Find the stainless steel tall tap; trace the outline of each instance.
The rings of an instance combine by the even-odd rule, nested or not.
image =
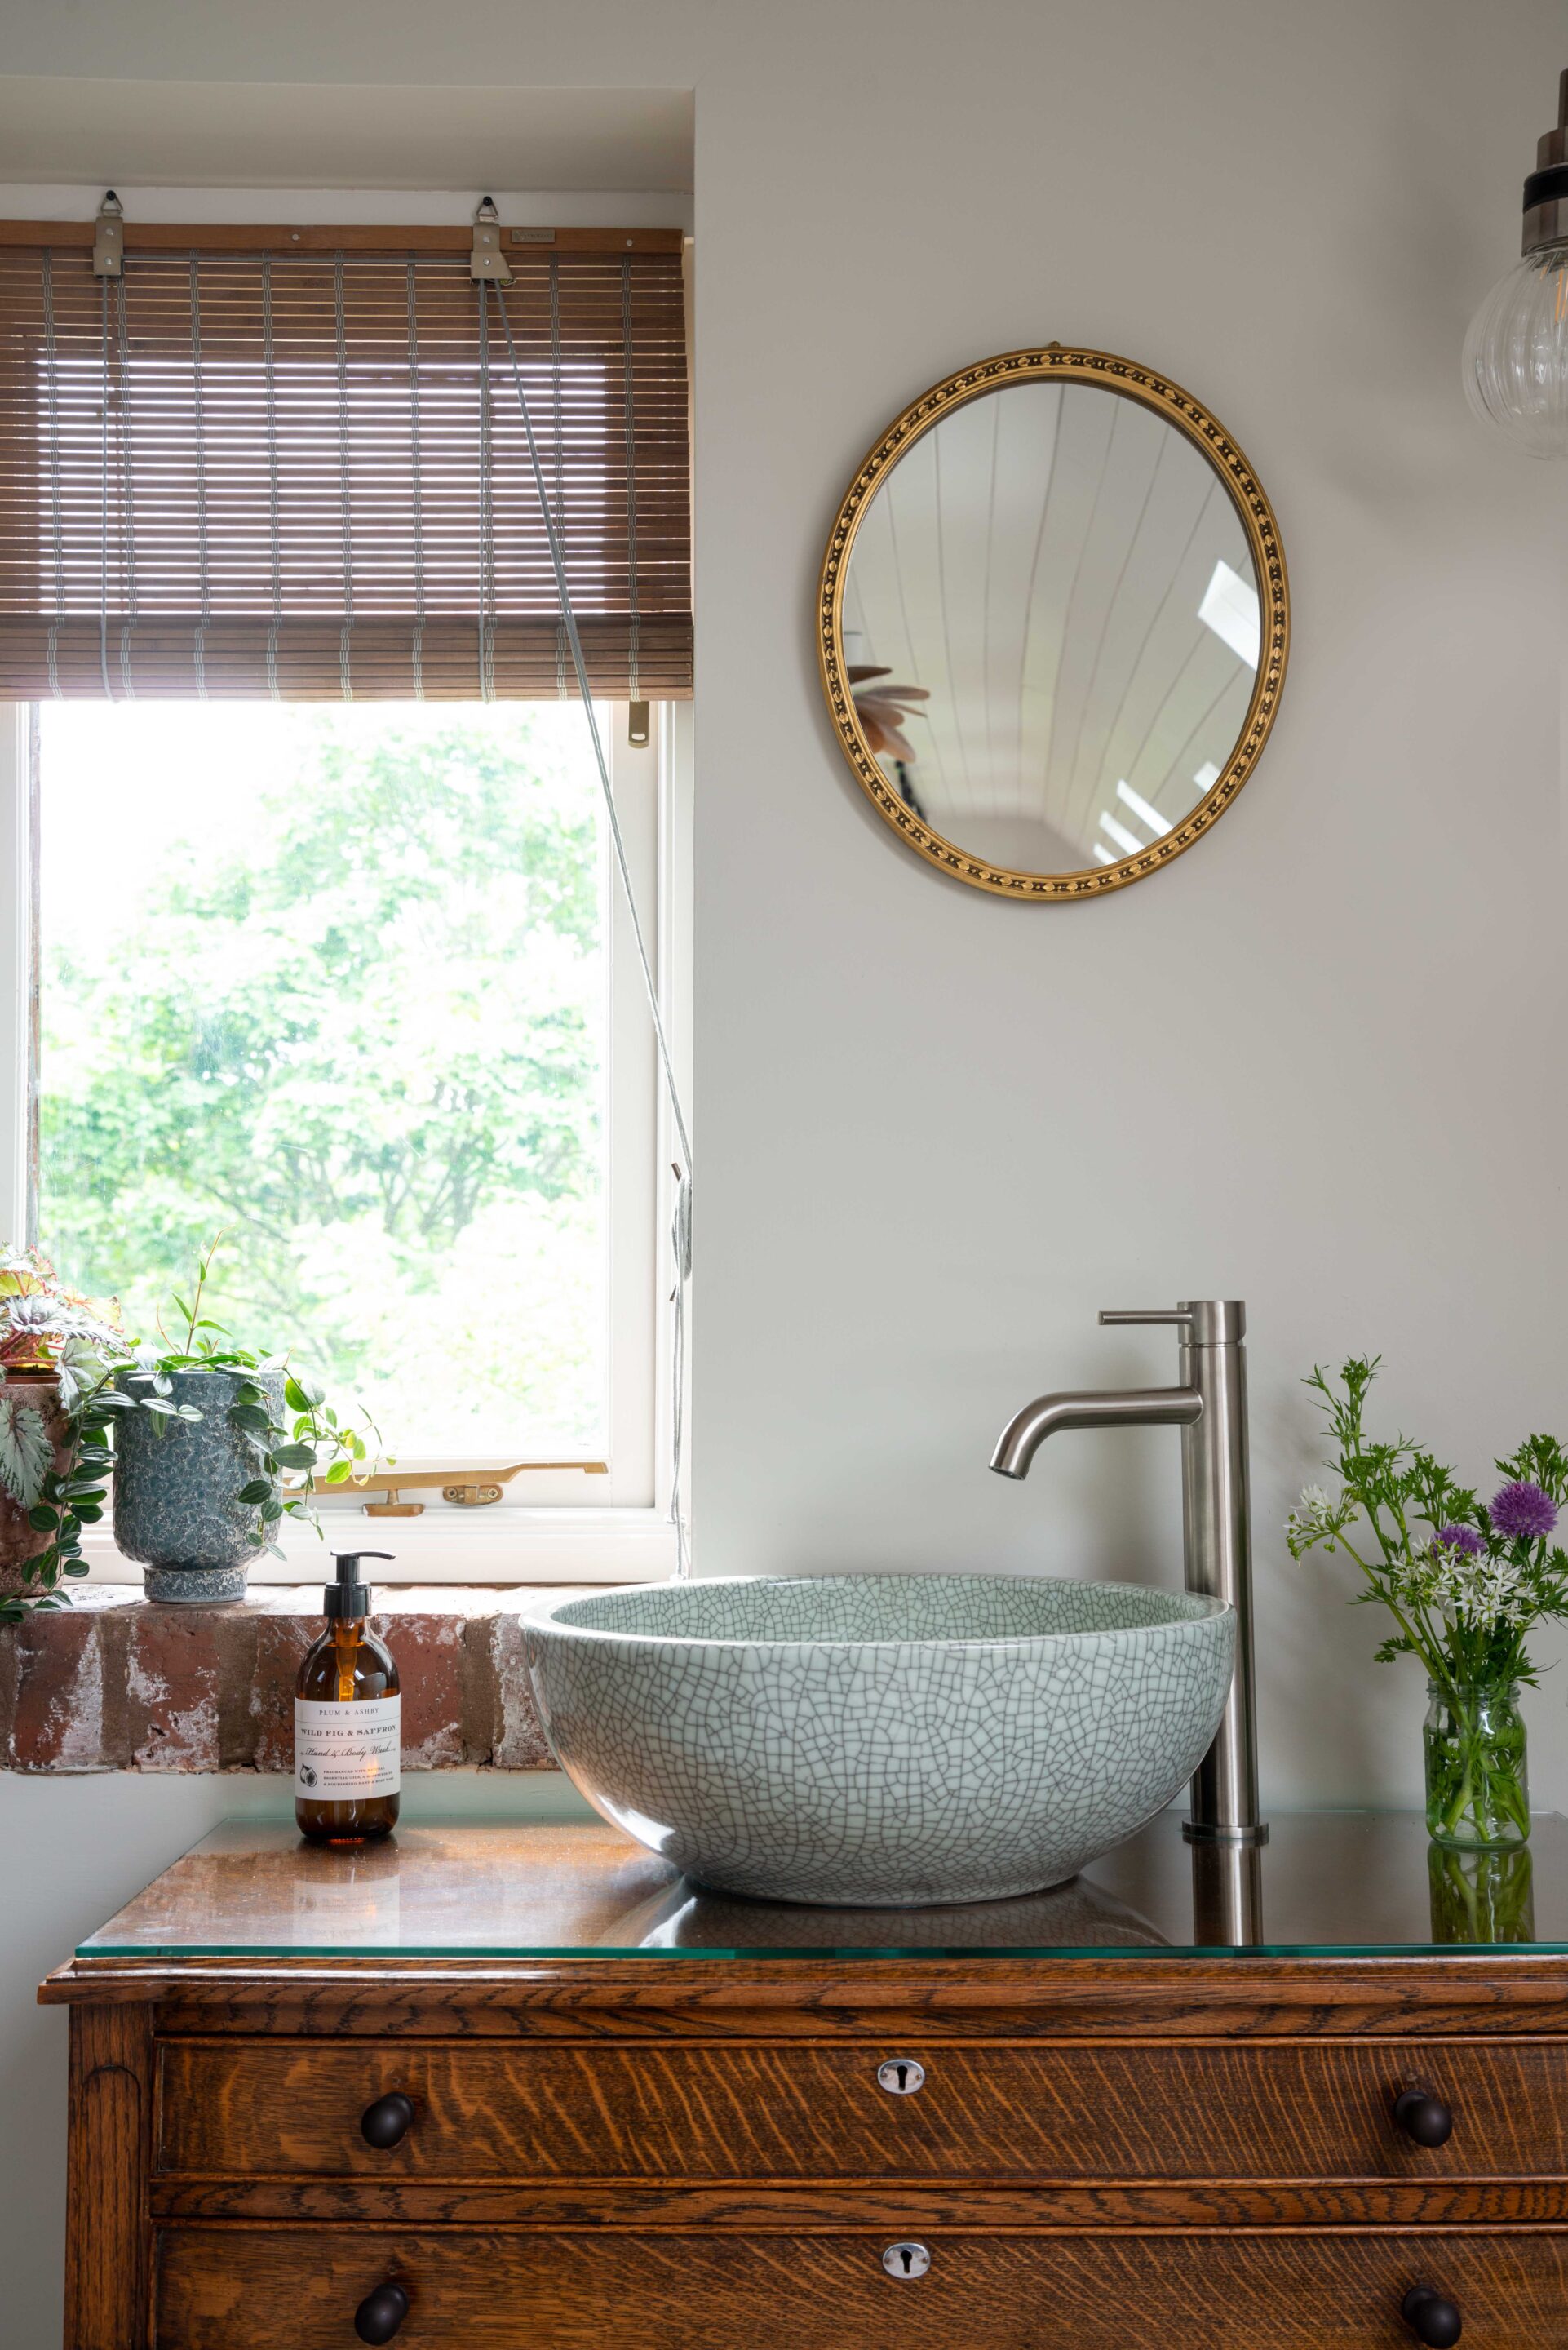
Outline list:
[[[1185,1578],[1188,1590],[1228,1601],[1236,1612],[1236,1666],[1220,1730],[1191,1783],[1191,1812],[1183,1832],[1194,1841],[1262,1844],[1269,1831],[1259,1816],[1256,1768],[1244,1304],[1236,1300],[1186,1301],[1173,1309],[1100,1312],[1101,1325],[1163,1324],[1179,1328],[1179,1386],[1048,1394],[1017,1412],[1000,1439],[990,1464],[1000,1474],[1023,1480],[1042,1440],[1061,1430],[1154,1424],[1179,1424],[1181,1435]]]

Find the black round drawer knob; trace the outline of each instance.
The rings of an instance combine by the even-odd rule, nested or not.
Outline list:
[[[1452,2132],[1453,2117],[1450,2110],[1440,2099],[1423,2089],[1412,2088],[1405,2091],[1396,2100],[1393,2108],[1394,2122],[1416,2143],[1426,2147],[1436,2147],[1446,2143]]]
[[[415,2120],[415,2109],[411,2101],[404,2093],[393,2092],[378,2098],[368,2106],[361,2117],[361,2133],[368,2145],[380,2150],[389,2150],[400,2142]]]
[[[377,2288],[361,2302],[355,2314],[355,2331],[359,2340],[367,2345],[384,2345],[392,2341],[408,2314],[410,2303],[408,2293],[396,2282],[389,2281]]]
[[[1462,2331],[1462,2318],[1458,2307],[1434,2288],[1425,2284],[1414,2284],[1406,2292],[1401,2306],[1401,2314],[1418,2340],[1435,2350],[1448,2350],[1459,2341]]]

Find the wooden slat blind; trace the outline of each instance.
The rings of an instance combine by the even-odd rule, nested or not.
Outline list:
[[[94,280],[86,246],[20,244],[14,225],[0,232],[0,697],[553,698],[576,691],[494,288],[483,310],[462,251],[130,249],[121,280]],[[595,691],[609,698],[685,697],[691,687],[690,469],[683,296],[679,251],[514,249],[506,306]]]

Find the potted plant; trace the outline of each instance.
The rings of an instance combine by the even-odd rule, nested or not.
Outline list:
[[[1535,1624],[1568,1614],[1568,1554],[1551,1542],[1568,1488],[1568,1453],[1555,1437],[1534,1435],[1495,1466],[1502,1482],[1488,1504],[1457,1482],[1451,1471],[1407,1440],[1375,1441],[1364,1431],[1365,1401],[1381,1358],[1352,1358],[1332,1381],[1319,1367],[1306,1382],[1320,1396],[1334,1440],[1340,1494],[1309,1484],[1286,1524],[1287,1544],[1297,1560],[1314,1548],[1346,1553],[1366,1581],[1358,1599],[1386,1607],[1397,1627],[1376,1650],[1379,1662],[1411,1653],[1427,1670],[1429,1705],[1423,1735],[1428,1827],[1436,1843],[1459,1850],[1504,1851],[1522,1846],[1530,1835],[1524,1723],[1519,1709],[1520,1688],[1537,1679],[1525,1644]]]
[[[124,1358],[125,1340],[109,1313],[67,1288],[36,1248],[0,1247],[0,1621],[14,1621],[31,1610],[66,1605],[62,1583],[88,1572],[79,1554],[82,1527],[101,1519],[109,1465],[109,1428],[125,1402],[112,1392],[115,1367]]]
[[[263,1353],[234,1344],[226,1329],[201,1311],[216,1241],[199,1264],[191,1304],[177,1295],[172,1302],[185,1326],[177,1345],[137,1345],[117,1372],[115,1386],[127,1407],[114,1431],[113,1525],[118,1548],[141,1565],[150,1599],[208,1603],[243,1598],[251,1560],[269,1549],[281,1555],[275,1536],[284,1516],[317,1521],[312,1503],[315,1481],[346,1483],[369,1457],[364,1433],[340,1422],[317,1385],[290,1369],[282,1353]]]

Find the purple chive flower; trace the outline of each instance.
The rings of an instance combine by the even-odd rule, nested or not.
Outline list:
[[[1439,1529],[1437,1539],[1439,1544],[1455,1553],[1467,1556],[1479,1556],[1484,1548],[1481,1537],[1473,1528],[1459,1523],[1451,1523]]]
[[[1495,1531],[1511,1540],[1532,1541],[1546,1538],[1554,1529],[1559,1514],[1557,1507],[1538,1485],[1531,1482],[1512,1482],[1501,1488],[1490,1504],[1491,1522]]]

